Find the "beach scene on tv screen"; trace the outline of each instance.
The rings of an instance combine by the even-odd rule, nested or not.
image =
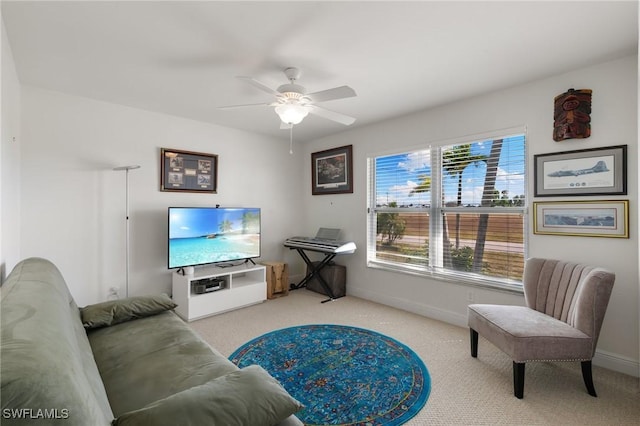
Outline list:
[[[241,208],[237,209],[193,208],[171,208],[169,216],[169,268],[231,261],[258,257],[260,253],[260,212],[259,208],[251,209]]]

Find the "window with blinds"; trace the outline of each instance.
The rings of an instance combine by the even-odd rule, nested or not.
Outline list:
[[[526,249],[525,148],[525,134],[431,147],[426,149],[369,158],[368,261],[369,265],[417,273],[441,274],[458,279],[465,279],[500,285],[520,285],[522,277]]]

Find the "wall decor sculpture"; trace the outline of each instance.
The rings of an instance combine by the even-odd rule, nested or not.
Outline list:
[[[560,141],[576,138],[587,138],[591,135],[590,121],[592,90],[588,89],[584,89],[576,90],[572,88],[566,92],[555,97],[554,100],[554,121],[553,140]]]

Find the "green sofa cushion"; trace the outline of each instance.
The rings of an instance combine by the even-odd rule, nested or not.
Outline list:
[[[204,384],[215,378],[237,370],[236,366],[209,345],[172,311],[167,311],[156,315],[116,325],[87,330],[88,336],[115,418],[126,412],[142,408],[151,403],[195,386]]]
[[[240,370],[232,372],[201,385],[186,390],[150,404],[141,409],[123,414],[113,421],[113,426],[143,425],[175,425],[190,426],[210,425],[231,426],[258,425],[262,426],[275,425],[301,409],[302,405],[297,400],[290,396],[284,388],[260,366],[252,365]]]
[[[131,297],[89,305],[80,309],[83,326],[88,329],[109,326],[129,321],[135,319],[151,316],[165,311],[174,309],[177,305],[165,294],[159,295]]]

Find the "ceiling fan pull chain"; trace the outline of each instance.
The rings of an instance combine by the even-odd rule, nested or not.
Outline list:
[[[292,154],[293,154],[293,125],[291,125],[290,130],[290,149],[289,153]]]

